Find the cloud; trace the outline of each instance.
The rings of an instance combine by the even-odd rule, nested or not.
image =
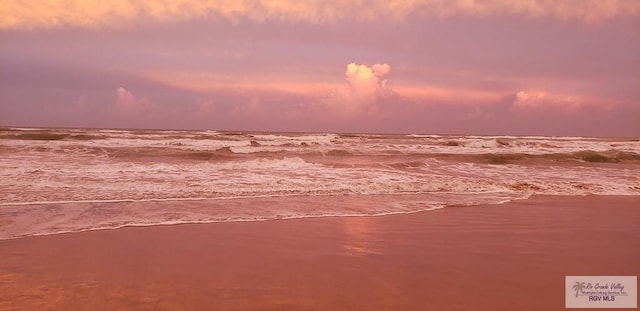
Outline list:
[[[349,63],[347,67],[345,74],[347,85],[342,87],[334,88],[330,96],[323,101],[328,107],[346,114],[354,114],[366,112],[371,113],[375,113],[378,107],[378,103],[396,96],[396,93],[389,87],[386,79],[382,79],[390,72],[390,66],[386,64],[375,64],[370,67],[353,63]]]
[[[512,108],[526,110],[543,108],[541,109],[556,109],[558,108],[568,110],[574,110],[579,109],[584,105],[589,103],[586,99],[580,99],[574,96],[570,96],[554,94],[550,94],[545,92],[535,91],[525,92],[527,91],[520,91],[515,94],[514,102],[513,100]]]
[[[161,102],[152,102],[145,96],[137,96],[122,86],[116,89],[116,99],[108,114],[109,121],[119,127],[174,128],[185,128],[204,127],[208,126],[211,121],[219,115],[219,106],[212,98],[198,99],[190,99],[187,97],[183,97],[171,99],[164,98]]]
[[[276,1],[270,0],[170,0],[166,1],[148,0],[59,0],[37,1],[5,0],[0,7],[0,29],[23,28],[48,28],[66,26],[74,26],[95,28],[104,27],[117,27],[143,21],[163,21],[209,17],[220,17],[235,21],[245,18],[260,22],[268,20],[279,20],[298,22],[327,23],[343,20],[402,20],[411,15],[431,15],[438,16],[467,15],[476,16],[499,15],[515,15],[533,17],[548,16],[564,20],[573,19],[587,22],[615,18],[623,15],[640,16],[640,2],[635,0],[565,0],[561,1],[531,0],[488,0],[484,1],[462,0],[443,1],[439,0],[373,0],[369,1],[283,0]]]
[[[146,96],[136,99],[134,95],[123,87],[119,87],[117,90],[117,95],[116,99],[115,106],[118,111],[133,113],[139,113],[149,109],[151,106],[149,101]]]
[[[357,95],[372,96],[378,95],[387,91],[391,91],[386,86],[388,80],[381,80],[382,77],[389,73],[390,69],[390,66],[386,64],[375,64],[370,68],[364,65],[358,65],[354,63],[347,64],[347,69],[345,75],[350,86],[350,90]]]
[[[318,97],[324,95],[332,88],[334,84],[320,80],[310,74],[293,74],[284,70],[263,72],[253,67],[254,70],[240,71],[236,72],[190,71],[156,70],[146,71],[140,75],[150,81],[156,82],[162,85],[193,92],[217,95],[221,93],[235,93],[240,95],[253,92],[281,93],[294,94],[305,96],[314,96]],[[315,74],[316,72],[308,71]]]

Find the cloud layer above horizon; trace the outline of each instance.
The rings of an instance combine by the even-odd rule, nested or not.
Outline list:
[[[48,0],[39,2],[9,1],[0,6],[0,14],[3,18],[0,27],[5,29],[16,28],[42,28],[68,26],[97,27],[120,27],[133,24],[143,19],[161,21],[197,18],[218,17],[235,21],[241,18],[246,18],[257,21],[266,21],[273,20],[299,22],[325,23],[348,19],[354,19],[362,21],[374,21],[382,19],[403,19],[410,15],[427,15],[443,17],[458,15],[484,16],[498,14],[512,14],[528,17],[541,17],[548,16],[561,19],[574,19],[588,22],[615,18],[621,15],[637,16],[640,12],[640,2],[633,0],[573,0],[555,1],[533,0],[487,0],[483,1],[465,0],[403,0],[335,1],[313,0],[304,1],[288,0],[220,0],[216,1],[200,0],[134,0],[130,1],[116,0],[107,1],[85,0]]]
[[[195,128],[243,130],[391,132],[564,135],[638,136],[640,129],[640,32],[640,2],[632,0],[568,0],[564,1],[510,0],[465,0],[323,1],[259,0],[71,1],[53,0],[32,2],[12,0],[0,3],[0,125]]]

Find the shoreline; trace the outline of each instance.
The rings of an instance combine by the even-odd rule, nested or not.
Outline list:
[[[0,207],[0,241],[29,237],[106,230],[115,230],[130,227],[147,227],[167,225],[249,222],[335,217],[372,217],[425,212],[449,207],[474,206],[489,204],[501,204],[521,198],[485,198],[481,196],[468,198],[458,194],[441,194],[404,193],[387,195],[337,195],[333,194],[321,195],[279,195],[229,198],[165,199],[109,201],[85,201],[45,202],[27,205],[12,204]],[[463,201],[472,199],[486,203],[464,203]]]
[[[414,213],[377,216],[316,217],[278,220],[197,224],[159,225],[32,236],[0,241],[0,310],[60,309],[101,310],[119,309],[136,310],[194,310],[211,308],[227,310],[422,310],[426,309],[449,310],[564,310],[564,275],[640,275],[640,196],[533,196],[527,199],[489,205],[454,207]]]

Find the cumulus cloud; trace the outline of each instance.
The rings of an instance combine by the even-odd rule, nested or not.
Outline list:
[[[145,20],[160,21],[207,17],[219,17],[235,20],[246,18],[257,21],[278,20],[324,23],[342,20],[401,20],[413,14],[442,16],[461,15],[483,16],[498,14],[507,14],[533,17],[550,16],[555,18],[588,21],[611,19],[621,15],[640,16],[640,2],[636,0],[565,0],[561,1],[531,0],[526,1],[498,0],[473,1],[465,0],[399,0],[341,1],[309,0],[305,1],[293,0],[219,0],[215,1],[203,0],[170,0],[166,1],[148,0],[57,0],[37,1],[5,0],[0,7],[0,29],[19,28],[44,28],[65,26],[98,27],[117,27],[130,22]]]
[[[347,64],[347,69],[345,75],[350,87],[351,91],[360,95],[377,95],[389,90],[386,85],[388,81],[381,78],[390,72],[390,66],[386,64],[374,64],[371,68],[364,65],[360,65],[353,63]]]
[[[395,96],[395,92],[389,87],[386,79],[382,79],[390,72],[390,66],[386,64],[375,64],[370,67],[353,63],[349,63],[345,73],[347,84],[348,85],[334,89],[325,102],[331,108],[349,114],[367,112],[372,113],[376,111],[378,103],[384,100]]]
[[[121,111],[132,112],[140,112],[146,110],[150,108],[150,103],[146,96],[136,99],[134,95],[129,91],[122,87],[117,88],[117,95],[115,104],[116,108]]]

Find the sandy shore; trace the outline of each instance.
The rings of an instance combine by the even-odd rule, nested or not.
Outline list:
[[[236,223],[142,227],[24,238],[0,241],[0,310],[564,310],[564,275],[640,275],[640,197],[591,197],[540,197],[499,205],[452,208],[413,214],[372,217],[325,218]]]

